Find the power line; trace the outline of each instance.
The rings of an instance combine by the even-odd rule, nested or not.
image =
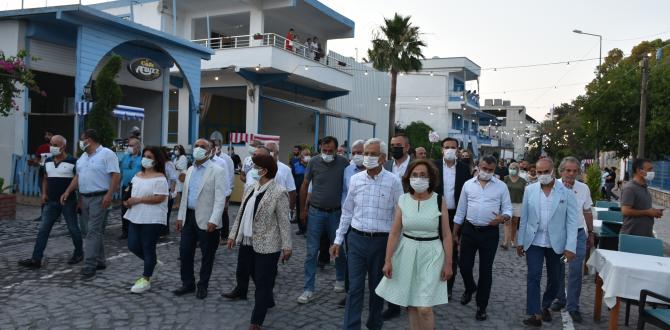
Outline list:
[[[561,64],[564,65],[568,65],[572,63],[590,61],[597,60],[600,58],[598,57],[594,58],[570,60],[555,62],[542,63],[522,65],[510,66],[500,67],[496,67],[482,68],[481,71],[494,71],[510,69],[529,68],[533,67],[546,66],[557,65]]]

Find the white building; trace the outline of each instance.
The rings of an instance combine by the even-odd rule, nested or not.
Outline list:
[[[427,124],[443,138],[448,136],[456,138],[463,143],[464,147],[471,149],[477,156],[481,146],[491,146],[497,142],[479,133],[479,125],[488,125],[496,118],[480,110],[478,95],[478,82],[481,70],[477,64],[465,57],[441,58],[435,58],[422,60],[423,67],[421,71],[404,74],[398,77],[397,94],[397,121],[401,126],[405,126],[415,121],[421,121]]]
[[[512,105],[510,100],[494,99],[486,99],[484,106],[480,108],[487,113],[495,116],[498,120],[498,124],[490,128],[484,128],[501,141],[501,147],[505,150],[513,151],[513,155],[506,152],[501,153],[501,158],[508,159],[523,159],[528,148],[528,140],[538,128],[539,124],[534,118],[527,114],[526,107],[522,105]]]

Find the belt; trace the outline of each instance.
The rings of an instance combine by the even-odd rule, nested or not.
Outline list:
[[[340,207],[332,208],[322,208],[312,205],[309,206],[312,207],[320,211],[330,213],[336,212],[340,210],[341,209]]]
[[[97,191],[99,192],[85,193],[78,193],[82,196],[87,197],[93,197],[105,195],[108,192],[106,191]]]
[[[429,241],[438,240],[439,238],[439,236],[431,237],[416,237],[408,235],[404,233],[403,232],[403,236],[410,239],[418,241]]]
[[[498,227],[496,226],[492,226],[488,225],[484,226],[478,226],[471,223],[470,220],[466,220],[466,224],[467,224],[474,229],[478,231],[484,231],[495,230],[493,229],[498,230]]]
[[[366,237],[388,237],[389,233],[385,232],[366,232],[355,229],[357,228],[351,227],[351,231],[358,234],[358,235]]]

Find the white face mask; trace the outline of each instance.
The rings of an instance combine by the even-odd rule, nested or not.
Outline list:
[[[155,161],[146,157],[143,157],[141,161],[142,166],[146,169],[153,168]]]
[[[179,149],[175,149],[174,151],[174,155],[176,156],[180,156],[180,152]]]
[[[193,152],[193,156],[196,161],[199,161],[204,159],[205,158],[206,158],[207,151],[203,148],[199,147],[196,147]]]
[[[364,156],[363,165],[365,167],[368,169],[373,169],[379,167],[379,157],[375,156]]]
[[[512,176],[516,176],[517,174],[517,170],[515,169],[509,169],[509,175]]]
[[[134,148],[132,147],[128,147],[126,150],[126,154],[134,154]]]
[[[443,149],[443,156],[445,160],[452,161],[457,159],[457,156],[456,149]]]
[[[333,161],[334,159],[334,155],[323,154],[322,152],[321,156],[324,161],[324,162],[329,163]]]
[[[256,148],[252,146],[249,146],[248,149],[249,154],[252,155],[253,155],[256,150]]]
[[[86,151],[86,150],[89,145],[87,143],[86,145],[84,141],[79,141],[79,146],[82,151]]]
[[[253,168],[250,173],[252,178],[256,181],[259,181],[262,177],[259,172],[260,172],[259,169]]]
[[[483,171],[480,170],[478,173],[478,177],[480,180],[487,181],[491,180],[492,176],[493,178],[493,173],[491,173]]]
[[[428,178],[410,178],[410,185],[414,191],[418,193],[422,193],[426,191],[429,187],[430,182]]]
[[[50,147],[50,153],[54,156],[58,156],[62,153],[61,152],[59,147],[51,146]]]
[[[359,167],[363,166],[364,158],[364,156],[359,154],[355,154],[357,155],[353,155],[352,160],[357,167]]]
[[[551,173],[549,174],[538,175],[538,180],[542,185],[546,185],[551,183],[553,180],[552,174]]]
[[[303,158],[304,162],[309,163],[310,159],[311,161],[311,156],[304,156]]]
[[[651,181],[653,180],[655,176],[655,172],[647,172],[645,176],[645,180],[647,181]]]

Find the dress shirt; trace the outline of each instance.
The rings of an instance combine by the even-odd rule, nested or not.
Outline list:
[[[590,211],[593,203],[591,198],[590,191],[589,187],[585,184],[576,180],[574,184],[571,189],[564,184],[565,187],[575,192],[575,194],[577,205],[581,210],[579,213],[579,217],[581,220],[579,229],[580,228],[587,230],[586,221],[584,215],[584,211]],[[557,180],[563,183],[562,179]]]
[[[404,176],[411,158],[408,155],[405,161],[397,165],[395,160],[394,159],[393,164],[392,171],[393,169],[393,174],[396,174],[400,179]]]
[[[540,188],[540,204],[541,206],[540,223],[537,229],[537,231],[531,245],[533,245],[541,247],[550,248],[551,244],[549,239],[548,228],[552,213],[553,209],[553,203],[552,205],[554,195],[555,185],[551,190],[548,197]]]
[[[224,170],[228,182],[225,182],[226,186],[224,188],[226,198],[231,195],[233,187],[231,183],[233,182],[234,176],[234,167],[232,163],[232,159],[230,157],[226,157],[231,161],[227,161],[223,158],[219,156],[215,156],[210,159],[214,164],[220,167]],[[232,177],[230,176],[232,172]]]
[[[230,186],[230,192],[232,195],[232,190],[234,189],[235,177],[235,167],[233,159],[227,154],[223,152],[221,152],[221,153],[218,157],[224,160],[226,164],[226,173],[228,178],[228,182]],[[230,197],[230,194],[225,195]]]
[[[443,195],[448,209],[456,209],[455,194],[455,190],[456,168],[456,160],[450,168],[443,160]]]
[[[76,166],[78,182],[78,188],[80,193],[94,193],[109,190],[111,181],[111,173],[120,173],[118,159],[115,153],[109,149],[98,145],[98,148],[90,155],[85,151],[77,161]]]
[[[355,165],[355,163],[351,162],[350,165],[345,168],[343,176],[343,184],[342,201],[342,205],[343,205],[347,195],[350,181],[351,177],[355,174],[365,170],[365,167],[360,167],[360,168]]]
[[[199,188],[204,184],[202,181],[207,168],[211,163],[209,159],[200,165],[195,164],[195,162],[193,166],[194,168],[189,179],[188,193],[187,200],[187,208],[194,210],[197,205],[198,193],[200,190]]]
[[[475,177],[465,182],[460,197],[457,210],[454,219],[455,224],[463,224],[464,220],[466,219],[476,226],[487,226],[495,218],[497,214],[501,213],[510,217],[512,216],[513,210],[509,193],[507,186],[504,182],[494,177],[486,183],[483,189],[477,177]]]
[[[142,155],[138,151],[138,155],[125,154],[120,162],[121,180],[121,186],[124,187],[128,186],[135,175],[136,174],[141,171],[142,167],[141,163]]]
[[[248,187],[249,187],[255,184],[257,182],[252,178],[251,173],[252,168],[253,170],[253,162],[251,156],[247,156],[244,160],[242,169],[244,172],[246,180],[245,181],[245,192]]]
[[[295,181],[292,174],[290,167],[279,161],[277,161],[277,165],[278,169],[274,179],[276,183],[283,187],[286,192],[292,192],[296,190]]]
[[[368,175],[367,171],[358,173],[352,176],[350,182],[349,192],[345,200],[342,210],[339,227],[336,233],[335,244],[341,245],[350,226],[360,231],[373,233],[382,232],[390,232],[392,224],[394,220],[394,212],[399,198],[403,193],[403,188],[399,178],[389,171],[383,169],[377,176],[373,178]]]

